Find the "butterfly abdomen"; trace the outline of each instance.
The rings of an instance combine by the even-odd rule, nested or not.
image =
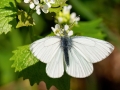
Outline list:
[[[69,66],[69,58],[68,51],[71,45],[70,46],[71,41],[70,43],[70,38],[66,37],[62,37],[61,40],[61,46],[63,50],[64,54],[65,61],[68,66]]]

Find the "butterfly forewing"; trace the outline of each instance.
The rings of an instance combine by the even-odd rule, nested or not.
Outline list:
[[[85,60],[89,62],[94,63],[98,62],[104,59],[110,54],[112,54],[110,53],[114,50],[114,46],[111,44],[105,41],[101,40],[88,37],[82,37],[78,36],[76,37],[72,37],[72,47],[75,48],[78,53],[78,54],[82,55],[85,59]]]
[[[32,52],[34,55],[35,56],[41,61],[45,63],[47,63],[51,61],[54,56],[58,51],[60,47],[60,37],[54,36],[56,37],[47,37],[36,41],[32,44],[31,44],[30,48]]]

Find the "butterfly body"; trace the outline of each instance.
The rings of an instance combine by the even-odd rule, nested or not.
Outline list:
[[[61,37],[61,47],[64,53],[64,56],[65,62],[67,65],[68,67],[69,65],[69,59],[68,50],[70,50],[72,45],[71,40],[71,38],[69,37]]]

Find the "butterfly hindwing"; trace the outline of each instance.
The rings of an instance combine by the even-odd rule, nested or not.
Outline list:
[[[70,76],[78,78],[84,78],[90,75],[93,71],[93,67],[92,63],[87,62],[83,56],[79,54],[75,48],[72,48],[68,51],[69,55],[69,61],[70,65],[68,67],[66,64],[66,71]]]
[[[63,53],[62,48],[59,48],[58,52],[57,52],[49,63],[47,63],[46,68],[46,72],[48,75],[49,76],[53,78],[58,78],[62,76],[64,72],[64,68],[63,57]]]

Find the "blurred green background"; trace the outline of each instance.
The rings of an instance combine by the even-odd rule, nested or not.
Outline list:
[[[95,70],[93,74],[89,77],[84,79],[79,79],[71,78],[71,86],[72,90],[120,90],[120,49],[119,51],[120,45],[120,0],[68,0],[67,3],[72,5],[72,12],[76,12],[79,17],[80,14],[81,22],[78,24],[82,26],[78,28],[75,28],[75,32],[77,36],[77,32],[80,28],[81,30],[81,35],[89,36],[107,40],[113,44],[116,47],[113,53],[106,59],[94,65]],[[5,34],[0,35],[0,90],[38,90],[36,85],[35,85],[31,87],[28,80],[23,81],[22,78],[18,80],[17,78],[17,74],[14,72],[14,68],[10,68],[13,62],[9,60],[12,55],[12,51],[16,49],[19,46],[29,44],[34,40],[45,36],[49,33],[51,32],[51,26],[54,26],[54,20],[51,16],[55,13],[43,14],[39,16],[34,13],[33,15],[36,25],[32,27],[29,27],[33,30],[34,34],[34,38],[29,36],[31,33],[26,26],[19,29],[13,29],[12,31],[5,35]],[[28,9],[28,6],[27,6],[23,3],[19,4],[17,4],[19,8],[26,10]],[[95,30],[89,30],[93,28]]]

